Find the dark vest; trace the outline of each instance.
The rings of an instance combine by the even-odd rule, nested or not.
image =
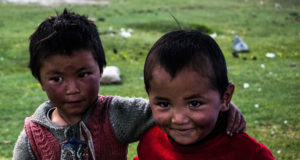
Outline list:
[[[111,123],[109,119],[109,105],[113,97],[99,96],[97,105],[91,112],[86,125],[92,135],[95,152],[95,156],[97,160],[126,160],[127,156],[128,144],[121,144],[114,134]],[[58,141],[47,128],[37,123],[33,122],[31,117],[25,118],[25,124],[24,128],[32,149],[35,155],[38,160],[60,160],[61,149],[60,145],[62,142]]]

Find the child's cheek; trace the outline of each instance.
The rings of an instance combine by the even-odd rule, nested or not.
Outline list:
[[[162,127],[166,127],[170,125],[171,119],[169,117],[168,113],[154,112],[153,111],[154,120],[156,124]]]
[[[55,95],[55,94],[59,94],[62,95],[63,94],[60,88],[61,87],[57,87],[54,85],[50,85],[52,84],[48,85],[46,90],[45,90],[48,96],[50,97],[51,95],[51,97]]]
[[[50,101],[56,105],[60,104],[59,103],[63,101],[64,95],[64,90],[58,87],[58,88],[53,87],[49,87],[46,92],[48,97]]]
[[[93,77],[88,78],[86,82],[83,83],[88,84],[87,88],[86,86],[87,92],[88,93],[93,93],[97,95],[99,91],[100,87],[100,77],[93,76]]]
[[[194,118],[194,121],[197,125],[198,126],[203,129],[207,130],[207,132],[208,132],[212,131],[215,126],[217,121],[217,117],[215,116],[199,116],[202,118]]]

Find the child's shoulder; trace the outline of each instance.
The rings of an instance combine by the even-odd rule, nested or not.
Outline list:
[[[229,137],[231,146],[237,150],[247,153],[247,155],[251,156],[252,155],[254,159],[263,157],[266,159],[274,159],[270,150],[262,143],[258,142],[255,138],[251,137],[246,133],[244,132],[242,132],[237,134],[232,137]]]
[[[246,133],[244,132],[239,133],[237,134],[232,137],[228,137],[232,143],[240,144],[242,146],[255,147],[259,147],[264,144],[258,142],[255,138],[251,137]]]

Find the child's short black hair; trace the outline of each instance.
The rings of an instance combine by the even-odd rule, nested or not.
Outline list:
[[[41,65],[43,60],[51,56],[59,54],[62,55],[71,55],[73,51],[83,49],[89,50],[98,64],[101,72],[106,64],[105,55],[96,25],[86,17],[69,11],[66,9],[64,9],[63,13],[59,15],[45,19],[38,27],[35,32],[31,35],[30,40],[30,44],[29,48],[30,56],[29,67],[31,70],[33,76],[39,80],[40,80],[40,71]]]
[[[151,90],[150,82],[152,78],[152,74],[153,70],[156,66],[160,66],[163,68],[174,78],[178,72],[187,67],[196,70],[200,74],[209,78],[211,85],[212,89],[216,89],[222,97],[226,89],[229,84],[227,74],[227,69],[225,59],[223,54],[221,50],[217,44],[214,39],[207,35],[198,31],[190,30],[179,30],[170,32],[161,37],[153,46],[149,52],[147,56],[144,68],[144,79],[146,91],[149,93],[149,90]]]

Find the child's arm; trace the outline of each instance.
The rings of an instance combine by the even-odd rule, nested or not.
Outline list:
[[[128,143],[136,141],[139,139],[141,134],[142,134],[154,124],[152,113],[148,100],[146,100],[142,98],[126,98],[117,96],[113,98],[111,103],[109,107],[109,113],[110,119],[114,132],[116,136],[120,141],[122,143]]]
[[[240,133],[238,132],[245,131],[246,129],[246,121],[244,117],[239,109],[236,105],[231,102],[230,105],[229,113],[228,114],[228,118],[227,129],[226,133],[231,136],[235,133]]]
[[[33,160],[35,159],[32,151],[26,134],[24,130],[20,133],[20,134],[16,143],[14,147],[13,156],[12,160]]]

